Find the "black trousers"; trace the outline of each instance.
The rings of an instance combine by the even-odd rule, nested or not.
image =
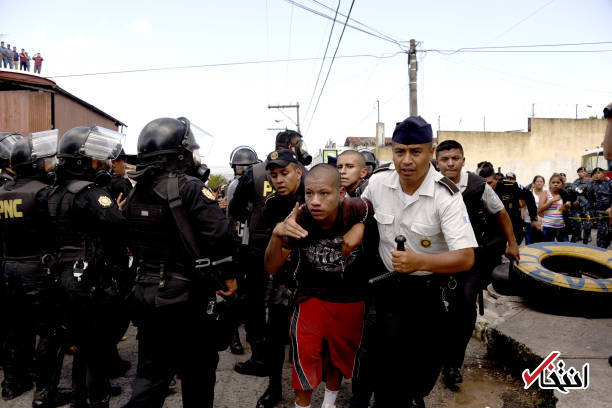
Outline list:
[[[266,314],[265,297],[266,283],[268,282],[269,276],[265,270],[263,261],[264,257],[265,249],[261,249],[255,246],[241,246],[239,256],[239,264],[246,272],[244,294],[245,298],[245,324],[246,338],[256,355],[260,350],[254,350],[263,344],[265,338],[266,328]]]
[[[202,310],[185,302],[147,310],[147,312],[139,317],[138,334],[138,360],[137,375],[134,381],[132,397],[125,407],[162,408],[168,387],[175,374],[179,375],[181,383],[183,407],[188,408],[213,407],[215,379],[215,373],[219,358],[214,343],[214,333]]]
[[[90,402],[96,403],[104,401],[109,397],[110,391],[110,362],[114,361],[114,350],[116,343],[116,332],[117,320],[124,312],[121,307],[121,302],[115,297],[102,290],[91,293],[69,290],[68,319],[69,337],[72,343],[76,346],[78,351],[73,364],[73,388],[77,394],[83,393],[84,385]]]
[[[377,408],[402,406],[402,402],[411,397],[416,398],[424,397],[430,393],[440,373],[442,362],[441,353],[447,342],[442,336],[443,311],[439,279],[434,275],[422,277],[408,275],[402,276],[379,284],[375,291],[376,321],[376,340],[375,345],[376,377],[374,391]]]
[[[9,388],[32,383],[31,372],[35,374],[37,395],[43,399],[53,397],[59,381],[63,358],[63,347],[64,335],[61,318],[63,310],[61,292],[53,286],[40,267],[38,262],[17,262],[7,261],[4,265],[3,277],[5,286],[4,310],[11,313],[5,313],[6,335],[6,359],[4,363],[4,378],[3,387]],[[35,343],[37,334],[40,342]]]
[[[371,397],[373,393],[376,373],[374,354],[376,335],[376,309],[374,304],[370,302],[367,308],[365,318],[361,342],[356,358],[352,381],[352,390],[353,394],[350,404],[350,408],[368,408]]]
[[[269,368],[270,376],[270,384],[280,387],[282,382],[282,371],[285,358],[285,346],[290,342],[289,333],[290,320],[292,309],[284,304],[273,304],[268,306],[268,320],[266,328],[265,349],[265,361]]]

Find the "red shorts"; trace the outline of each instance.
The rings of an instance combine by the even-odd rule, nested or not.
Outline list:
[[[316,298],[311,298],[297,305],[291,320],[290,333],[293,351],[293,366],[292,385],[295,390],[311,390],[315,388],[321,383],[323,375],[323,343],[327,342],[328,353],[325,357],[329,358],[332,365],[339,369],[344,378],[352,378],[356,354],[361,341],[364,317],[364,302],[341,303],[324,301]]]

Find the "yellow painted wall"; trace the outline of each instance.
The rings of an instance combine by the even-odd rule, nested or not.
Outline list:
[[[576,170],[580,165],[582,152],[599,147],[605,134],[606,121],[602,119],[556,119],[530,118],[530,132],[482,132],[438,131],[438,143],[447,140],[455,140],[462,144],[466,160],[466,169],[474,171],[478,162],[486,160],[492,162],[496,169],[501,166],[501,172],[514,171],[520,184],[528,184],[536,174],[542,175],[547,179],[553,172],[565,172],[568,176],[568,181],[573,181],[576,177]],[[389,157],[391,152],[389,148]]]

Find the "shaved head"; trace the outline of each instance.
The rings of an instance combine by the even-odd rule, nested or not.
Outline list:
[[[360,169],[366,167],[366,163],[364,158],[362,154],[357,151],[353,150],[346,150],[339,155],[338,158],[339,159],[342,157],[349,157],[354,158],[354,163],[359,166]]]
[[[306,175],[305,180],[305,185],[308,185],[309,181],[312,180],[322,181],[324,180],[330,183],[330,184],[335,190],[339,190],[341,186],[341,181],[340,174],[336,168],[331,165],[324,163],[320,163],[311,168]]]

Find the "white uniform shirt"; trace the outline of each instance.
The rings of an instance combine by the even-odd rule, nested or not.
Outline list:
[[[419,188],[409,198],[402,190],[398,174],[392,165],[389,171],[380,172],[372,176],[367,187],[362,196],[372,202],[380,236],[379,253],[388,271],[393,271],[391,250],[396,249],[395,237],[403,234],[406,238],[406,247],[415,252],[422,253],[435,254],[478,246],[467,212],[460,193],[451,195],[447,188],[436,182],[444,177],[430,165],[428,173]],[[415,271],[412,275],[426,275],[432,273],[427,271]]]
[[[504,209],[504,205],[495,192],[489,185],[485,183],[485,187],[482,195],[481,200],[485,207],[489,213],[494,215],[498,213]],[[468,172],[463,170],[460,174],[460,178],[459,183],[457,186],[460,190],[461,194],[466,190],[468,183]]]

